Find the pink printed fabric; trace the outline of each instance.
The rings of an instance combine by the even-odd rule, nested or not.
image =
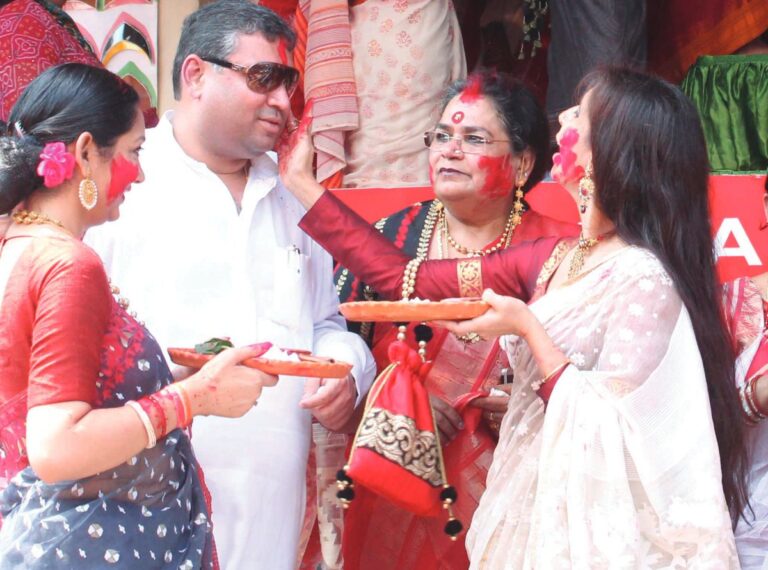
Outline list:
[[[313,99],[313,122],[312,126],[313,142],[317,151],[317,180],[324,180],[346,167],[345,147],[345,131],[352,131],[358,128],[358,110],[352,54],[349,8],[347,0],[302,0],[299,5],[308,23],[304,91],[306,100]]]
[[[439,109],[444,89],[454,81],[466,77],[466,64],[461,35],[452,0],[369,0],[349,9],[358,106],[360,111],[359,129],[349,133],[346,142],[347,166],[344,175],[344,187],[392,187],[429,185],[428,152],[423,142],[423,133],[432,128],[439,117]]]
[[[26,86],[45,69],[62,63],[75,62],[101,67],[99,60],[79,44],[76,38],[66,29],[42,6],[33,0],[14,0],[0,7],[0,119],[7,120],[10,110]]]

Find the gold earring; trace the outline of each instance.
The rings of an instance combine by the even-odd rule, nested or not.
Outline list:
[[[94,180],[90,179],[90,169],[88,169],[85,177],[80,181],[78,194],[81,204],[86,210],[90,211],[96,206],[98,199],[98,188]]]
[[[579,210],[581,214],[585,214],[588,204],[588,203],[594,193],[595,189],[594,181],[592,177],[593,172],[592,163],[590,162],[586,168],[584,176],[579,182],[578,186],[579,190]]]
[[[513,213],[511,219],[513,226],[519,225],[523,211],[523,198],[524,194],[523,189],[525,182],[522,178],[518,177],[515,193],[515,201],[513,204]]]

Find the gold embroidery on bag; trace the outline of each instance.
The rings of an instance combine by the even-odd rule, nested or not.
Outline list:
[[[380,408],[371,408],[365,416],[355,443],[356,447],[369,449],[398,465],[435,487],[441,486],[443,481],[437,464],[438,458],[437,441],[434,432],[418,430],[412,418],[392,414],[388,411]]]

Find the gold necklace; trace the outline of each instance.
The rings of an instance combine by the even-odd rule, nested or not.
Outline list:
[[[213,170],[209,168],[213,173],[219,176],[227,176],[237,174],[242,174],[247,180],[249,176],[249,172],[251,164],[248,160],[242,167],[232,171],[228,172],[222,172]]]
[[[503,231],[497,240],[493,241],[494,245],[481,249],[472,249],[458,243],[449,232],[447,222],[447,217],[443,208],[440,212],[439,228],[442,234],[450,245],[459,253],[471,257],[478,257],[487,255],[507,246],[516,227],[519,223],[519,215],[513,210],[508,218]]]
[[[43,224],[47,224],[56,226],[70,233],[59,220],[53,218],[43,213],[27,210],[20,210],[13,213],[12,218],[14,222],[22,225]]]
[[[615,234],[615,229],[609,231],[592,238],[588,238],[584,237],[583,232],[580,236],[573,256],[569,265],[568,278],[571,279],[577,276],[583,268],[585,261],[587,255],[593,247],[606,238]]]
[[[447,223],[447,218],[444,207],[440,209],[438,224],[441,232],[447,242],[458,252],[469,257],[478,257],[487,255],[500,249],[508,247],[510,243],[516,227],[520,224],[524,207],[522,202],[523,192],[521,187],[518,187],[515,194],[516,199],[506,221],[504,229],[498,239],[494,241],[492,246],[481,249],[471,249],[458,243],[450,234]],[[442,248],[442,244],[439,240],[438,245],[440,251]]]

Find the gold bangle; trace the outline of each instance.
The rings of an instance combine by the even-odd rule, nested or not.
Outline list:
[[[755,386],[756,382],[760,379],[760,376],[755,376],[746,384],[746,397],[751,409],[760,420],[765,419],[767,416],[761,409],[757,402],[757,397],[755,391]]]
[[[566,368],[571,362],[568,358],[564,362],[559,365],[542,379],[540,383],[542,385],[550,380],[557,374]]]

